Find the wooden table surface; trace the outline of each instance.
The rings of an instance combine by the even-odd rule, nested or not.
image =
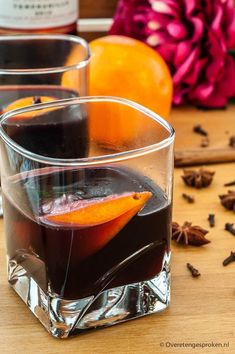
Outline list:
[[[235,251],[235,237],[223,230],[225,222],[235,222],[235,213],[224,210],[219,201],[218,195],[225,192],[228,188],[222,187],[224,183],[235,178],[235,163],[208,166],[216,172],[213,183],[209,188],[202,190],[195,190],[185,187],[181,179],[182,169],[175,169],[174,214],[174,220],[182,224],[186,220],[202,226],[208,229],[208,223],[207,218],[209,213],[216,213],[216,226],[210,229],[208,236],[212,243],[200,248],[186,247],[172,244],[172,298],[171,305],[166,311],[102,330],[92,332],[66,340],[60,340],[52,338],[20,299],[8,285],[6,279],[6,271],[4,237],[2,221],[0,221],[0,352],[4,354],[68,354],[72,353],[87,354],[103,354],[182,353],[212,353],[216,354],[235,353],[235,262],[226,267],[221,266],[223,259],[228,256],[231,250]],[[193,109],[173,111],[173,124],[178,132],[180,126],[191,126],[199,116]],[[188,261],[200,270],[201,274],[200,278],[192,278],[185,266]],[[194,204],[188,204],[181,196],[182,192],[193,194],[196,200]],[[222,113],[218,111],[212,111],[211,117]],[[232,107],[226,115],[235,114]],[[186,346],[197,345],[195,349]],[[190,110],[195,113],[190,115]]]

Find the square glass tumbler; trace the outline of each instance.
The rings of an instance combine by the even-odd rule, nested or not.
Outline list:
[[[50,333],[56,337],[65,338],[90,329],[117,324],[137,317],[161,311],[168,306],[170,298],[170,254],[173,152],[174,132],[171,126],[156,114],[140,105],[124,99],[111,97],[83,97],[45,103],[8,112],[2,116],[0,124],[1,171],[9,283]]]

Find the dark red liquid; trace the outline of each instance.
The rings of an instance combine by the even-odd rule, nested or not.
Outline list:
[[[164,253],[169,250],[170,219],[171,209],[166,203],[165,197],[161,190],[149,180],[134,174],[128,169],[98,168],[79,171],[72,171],[33,178],[18,182],[24,187],[23,192],[18,195],[14,204],[19,203],[24,213],[17,208],[12,202],[5,198],[5,221],[7,228],[7,251],[10,259],[17,259],[27,271],[39,284],[44,289],[49,282],[52,291],[62,297],[69,298],[80,298],[96,293],[104,287],[109,288],[151,279],[161,271]],[[109,242],[103,248],[84,259],[79,252],[86,237],[86,231],[66,226],[53,227],[39,221],[37,217],[47,214],[41,210],[47,209],[48,214],[52,213],[63,204],[83,199],[89,199],[131,191],[141,192],[140,191],[151,191],[153,195],[144,208]],[[145,246],[146,250],[121,266],[119,265]],[[115,267],[119,267],[111,275],[102,280],[102,277]],[[22,253],[29,254],[29,257],[20,258]],[[41,192],[34,189],[40,184]],[[64,188],[59,185],[63,179]],[[49,209],[42,206],[50,205]],[[32,214],[36,214],[35,219]]]
[[[21,146],[30,151],[40,155],[57,158],[78,158],[87,156],[87,125],[86,112],[82,111],[78,104],[73,106],[52,110],[42,114],[38,114],[31,119],[22,117],[10,118],[4,124],[4,128],[8,135],[17,143]],[[76,92],[58,87],[45,86],[41,87],[31,86],[33,87],[25,87],[18,89],[14,88],[2,89],[1,96],[1,105],[2,109],[12,102],[20,98],[27,97],[32,97],[48,96],[56,99],[60,99],[76,97]]]

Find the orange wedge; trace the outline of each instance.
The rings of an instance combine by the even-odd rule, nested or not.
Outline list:
[[[25,97],[14,101],[4,108],[3,113],[5,113],[11,110],[22,108],[26,107],[27,106],[35,105],[35,110],[38,103],[47,103],[53,101],[57,100],[56,99],[55,97],[45,96],[39,96],[37,97]],[[49,110],[47,109],[42,109],[44,110],[33,111],[22,114],[17,116],[16,118],[19,119],[25,119],[32,118],[37,115],[39,115],[44,113]]]
[[[54,224],[67,226],[69,225],[84,228],[102,224],[106,223],[124,214],[133,209],[138,208],[138,210],[143,207],[146,202],[152,194],[151,192],[143,192],[139,193],[131,192],[120,195],[113,195],[106,197],[89,201],[86,203],[81,202],[81,206],[79,206],[74,210],[60,214],[47,215],[45,217],[49,222]]]
[[[111,239],[117,235],[132,218],[142,208],[152,195],[152,193],[146,191],[138,193],[133,192],[118,196],[116,195],[100,199],[99,201],[93,202],[82,208],[66,213],[58,215],[48,215],[43,218],[51,224],[69,226],[78,226],[82,228],[78,231],[79,239],[77,254],[77,259],[82,260],[98,251],[106,245]]]

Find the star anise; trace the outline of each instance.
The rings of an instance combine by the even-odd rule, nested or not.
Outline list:
[[[219,197],[221,201],[221,203],[226,209],[235,211],[235,191],[228,190],[228,194],[220,195]]]
[[[208,187],[211,183],[213,179],[213,177],[215,173],[216,172],[212,171],[205,170],[201,168],[202,169],[196,170],[183,170],[184,174],[185,175],[181,176],[186,185],[197,188],[198,189],[205,187]]]
[[[185,245],[201,246],[211,242],[205,238],[205,236],[208,232],[208,231],[199,226],[192,226],[192,223],[187,221],[181,226],[175,222],[172,223],[172,239],[176,241],[178,243],[187,244]]]

